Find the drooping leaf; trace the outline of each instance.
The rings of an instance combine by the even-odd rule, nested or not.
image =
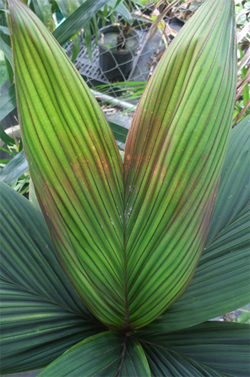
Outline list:
[[[188,327],[222,315],[243,306],[250,301],[249,291],[250,279],[249,269],[250,265],[249,201],[250,176],[248,172],[249,166],[249,140],[250,130],[248,120],[244,119],[232,130],[228,150],[223,167],[220,185],[217,197],[209,235],[217,235],[211,243],[211,236],[203,253],[193,279],[185,294],[152,324],[152,331],[157,331],[164,323],[165,331]],[[218,218],[218,227],[215,225]]]
[[[0,181],[1,181],[9,185],[13,184],[18,178],[28,170],[28,164],[25,156],[24,151],[22,151],[16,155],[2,170],[1,168],[0,175]]]
[[[117,376],[126,377],[124,376],[134,377],[138,376],[149,377],[150,373],[147,360],[140,344],[136,341],[128,338],[125,342],[125,337],[118,333],[111,331],[107,331],[89,338],[78,344],[65,353],[41,372],[39,373],[39,377],[51,376],[56,377],[75,377],[82,376],[87,377],[98,376],[100,377]]]
[[[54,36],[62,46],[66,42],[80,30],[84,26],[85,22],[88,22],[91,17],[100,9],[107,4],[109,0],[101,0],[95,1],[91,0],[87,0],[79,7],[53,32]]]
[[[197,326],[175,332],[165,333],[163,328],[159,333],[147,333],[146,328],[138,332],[136,336],[140,340],[146,355],[148,359],[150,368],[152,372],[152,376],[192,376],[211,376],[220,375],[234,377],[244,377],[249,375],[250,369],[250,361],[249,357],[250,347],[249,337],[250,333],[250,326],[236,323],[218,322],[206,322]],[[199,373],[195,374],[189,365],[190,361],[196,363],[206,370]],[[175,373],[169,374],[163,372],[167,370],[169,365],[182,370],[179,374]],[[211,368],[216,374],[210,374],[205,368]],[[158,373],[164,364],[162,374]]]
[[[80,296],[95,315],[111,327],[123,327],[126,320],[126,310],[122,215],[123,211],[123,198],[122,161],[111,130],[98,104],[79,74],[45,27],[28,8],[18,1],[10,0],[9,7],[11,18],[16,83],[18,102],[19,118],[30,171],[39,203],[50,231],[51,237],[66,272]]]
[[[184,293],[191,281],[205,244],[222,166],[226,152],[233,110],[236,81],[236,52],[234,32],[234,1],[222,0],[207,0],[186,24],[167,50],[154,72],[141,99],[127,137],[124,160],[125,172],[125,212],[124,216],[126,252],[128,299],[131,326],[136,328],[147,324],[158,316]]]
[[[117,13],[126,21],[130,24],[132,23],[133,19],[132,20],[131,14],[128,9],[124,3],[120,1],[120,2],[116,0],[109,0],[108,5],[109,5],[113,8],[116,9]]]
[[[45,222],[40,211],[36,210],[28,200],[0,181],[0,211],[1,235],[0,239],[1,251],[0,282],[0,301],[1,351],[0,374],[15,373],[44,367],[76,343],[89,336],[98,333],[102,327],[96,322],[78,297],[63,270],[53,248]]]

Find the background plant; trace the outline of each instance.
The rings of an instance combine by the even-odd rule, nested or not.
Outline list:
[[[236,26],[238,47],[238,51],[237,55],[238,59],[237,90],[235,98],[235,106],[233,118],[235,124],[246,116],[250,114],[249,90],[250,76],[249,64],[250,60],[250,50],[249,46],[250,36],[250,18],[249,2],[238,0],[235,7],[236,15]],[[155,22],[152,26],[152,34],[156,31],[160,24],[165,31],[166,37],[169,43],[171,42],[172,38],[178,34],[175,30],[171,29],[169,22],[174,16],[185,22],[194,14],[201,2],[193,1],[177,1],[169,2],[157,1],[154,8],[158,10],[160,9],[158,17],[154,16]],[[148,82],[118,82],[112,85],[115,87],[116,92],[120,92],[121,99],[129,101],[139,100]],[[95,87],[96,90],[106,92],[112,84],[108,85],[103,85]],[[136,105],[128,111],[135,111]],[[162,55],[162,52],[159,57],[155,57],[157,61]]]
[[[129,134],[124,157],[125,184],[123,189],[123,165],[111,131],[98,106],[79,76],[46,30],[20,2],[11,0],[16,85],[25,147],[38,199],[63,265],[76,289],[93,314],[89,312],[74,291],[58,262],[42,214],[25,199],[1,183],[2,199],[1,210],[5,218],[5,230],[1,239],[3,253],[1,273],[2,283],[2,373],[44,367],[74,344],[72,348],[44,370],[43,375],[183,375],[210,376],[221,375],[244,376],[248,368],[248,325],[236,324],[203,322],[242,305],[249,301],[249,241],[248,222],[249,190],[247,167],[249,117],[245,118],[232,132],[209,233],[208,228],[217,186],[231,123],[236,78],[235,71],[235,46],[228,30],[233,31],[233,4],[221,0],[220,23],[214,15],[214,0],[209,0],[183,31],[165,56],[145,92]],[[120,233],[129,238],[126,249],[131,260],[118,266],[114,254],[122,255],[118,241]],[[118,296],[121,291],[119,284],[125,270],[130,278],[123,298],[129,299],[124,311]],[[198,46],[192,42],[193,26],[196,22],[210,37],[199,33]],[[211,78],[216,78],[217,90],[206,87]],[[211,35],[203,19],[207,18],[215,31]],[[203,67],[209,75],[209,80],[199,74],[199,67]],[[153,250],[155,261],[141,260]],[[219,54],[220,46],[226,46],[230,54]],[[164,260],[171,247],[175,250],[169,260]],[[56,97],[51,97],[47,85],[51,85]],[[105,256],[98,251],[98,244],[105,250]],[[159,239],[169,242],[167,246],[159,244]],[[168,211],[165,217],[154,211]],[[202,251],[202,256],[194,276],[194,271]],[[224,70],[218,70],[217,57]],[[138,240],[138,235],[146,230],[145,236]],[[138,265],[142,270],[132,276]],[[143,247],[149,245],[153,237],[152,249]],[[59,72],[65,80],[58,82]],[[120,200],[124,189],[125,201]],[[29,54],[35,48],[38,54]],[[166,97],[166,90],[172,93]]]

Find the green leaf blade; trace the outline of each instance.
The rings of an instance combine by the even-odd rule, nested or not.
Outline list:
[[[22,372],[41,368],[45,367],[69,348],[78,342],[96,332],[93,326],[74,314],[66,311],[60,307],[52,304],[47,301],[37,297],[29,292],[19,288],[14,285],[1,281],[1,374]]]
[[[164,376],[173,377],[184,377],[188,376],[197,377],[221,377],[221,374],[219,374],[207,367],[198,363],[191,359],[187,357],[163,348],[159,348],[153,345],[149,345],[145,342],[143,346],[144,351],[148,359],[151,372],[153,377],[160,377]]]
[[[109,0],[108,5],[109,5],[117,11],[122,17],[122,18],[130,24],[134,21],[133,20],[131,16],[130,12],[124,3],[121,0],[119,3],[115,0]]]
[[[249,270],[250,262],[249,221],[249,205],[229,227],[224,230],[205,251],[204,255],[201,258],[193,279],[185,294],[162,315],[151,324],[149,326],[152,331],[157,331],[163,326],[166,331],[175,330],[191,326],[232,311],[249,303],[249,287],[250,281]]]
[[[250,178],[248,173],[242,177],[242,172],[248,172],[249,162],[247,156],[249,152],[249,144],[243,141],[249,140],[250,130],[248,124],[249,119],[243,120],[231,131],[228,151],[225,159],[219,188],[207,242],[193,279],[185,294],[151,325],[153,330],[157,331],[158,326],[164,325],[166,331],[189,327],[232,311],[249,303],[249,291],[250,277],[249,273],[250,257],[249,212],[249,196]],[[240,198],[237,192],[241,193]]]
[[[227,154],[221,175],[221,183],[217,197],[209,232],[206,242],[207,245],[229,224],[233,221],[246,206],[249,202],[250,196],[250,190],[249,167],[248,160],[249,162],[250,138],[250,115],[246,117],[233,128],[230,134],[230,141]]]
[[[223,161],[225,157],[232,115],[236,81],[236,48],[234,34],[234,9],[233,2],[208,0],[199,9],[174,40],[157,67],[143,94],[126,141],[124,162],[125,170],[125,203],[126,245],[128,276],[128,297],[131,326],[141,327],[153,320],[184,293],[190,283],[204,246],[208,231]]]
[[[62,268],[50,239],[47,227],[40,211],[36,210],[29,201],[6,185],[0,182],[0,225],[2,230],[0,240],[1,254],[0,277],[0,299],[1,353],[0,374],[15,373],[42,368],[51,362],[72,346],[83,339],[99,332],[102,328],[101,324],[94,320],[75,292]]]
[[[47,222],[53,242],[59,255],[60,260],[79,295],[87,304],[92,312],[105,323],[114,328],[123,326],[125,322],[125,314],[123,250],[123,227],[121,219],[123,203],[122,161],[111,130],[99,106],[79,74],[47,30],[28,8],[18,1],[9,2],[12,27],[12,40],[14,52],[15,71],[19,116],[24,145],[39,204]]]
[[[179,356],[181,362],[181,366],[185,372],[179,375],[185,377],[189,375],[193,375],[190,371],[188,364],[191,362],[204,369],[202,373],[196,376],[218,376],[243,377],[247,376],[250,370],[249,353],[250,348],[249,343],[250,326],[236,323],[218,322],[205,322],[200,325],[174,332],[164,333],[164,327],[157,333],[147,333],[147,327],[136,335],[141,342],[147,357],[148,351],[161,350],[165,350],[159,353],[165,354],[166,360],[171,361],[166,353],[174,353],[173,357]],[[144,344],[149,344],[146,351]]]
[[[91,337],[78,344],[71,349],[46,368],[45,370],[39,373],[39,377],[51,375],[60,377],[64,377],[68,376],[72,377],[81,376],[91,377],[96,375],[101,377],[112,376],[128,376],[132,377],[141,376],[150,377],[150,372],[146,358],[141,346],[137,341],[130,339],[125,340],[120,334],[112,331],[107,331]]]

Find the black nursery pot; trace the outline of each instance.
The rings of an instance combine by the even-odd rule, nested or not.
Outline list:
[[[99,48],[99,64],[102,71],[108,80],[118,79],[123,81],[125,76],[127,79],[133,67],[133,61],[139,46],[139,35],[135,30],[131,30],[125,43],[125,50],[117,50],[117,38],[120,33],[120,29],[115,26],[106,26],[100,30],[100,35],[98,44]]]

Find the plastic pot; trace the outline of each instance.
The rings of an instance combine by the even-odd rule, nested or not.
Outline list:
[[[108,80],[120,79],[118,80],[122,81],[127,79],[132,69],[135,55],[139,46],[139,37],[138,33],[134,30],[130,30],[128,37],[125,39],[120,28],[119,27],[110,25],[105,27],[100,30],[100,35],[98,44],[99,50],[99,64],[102,71]],[[122,34],[122,43],[118,43],[117,37]],[[123,49],[116,49],[122,46],[123,44]]]

